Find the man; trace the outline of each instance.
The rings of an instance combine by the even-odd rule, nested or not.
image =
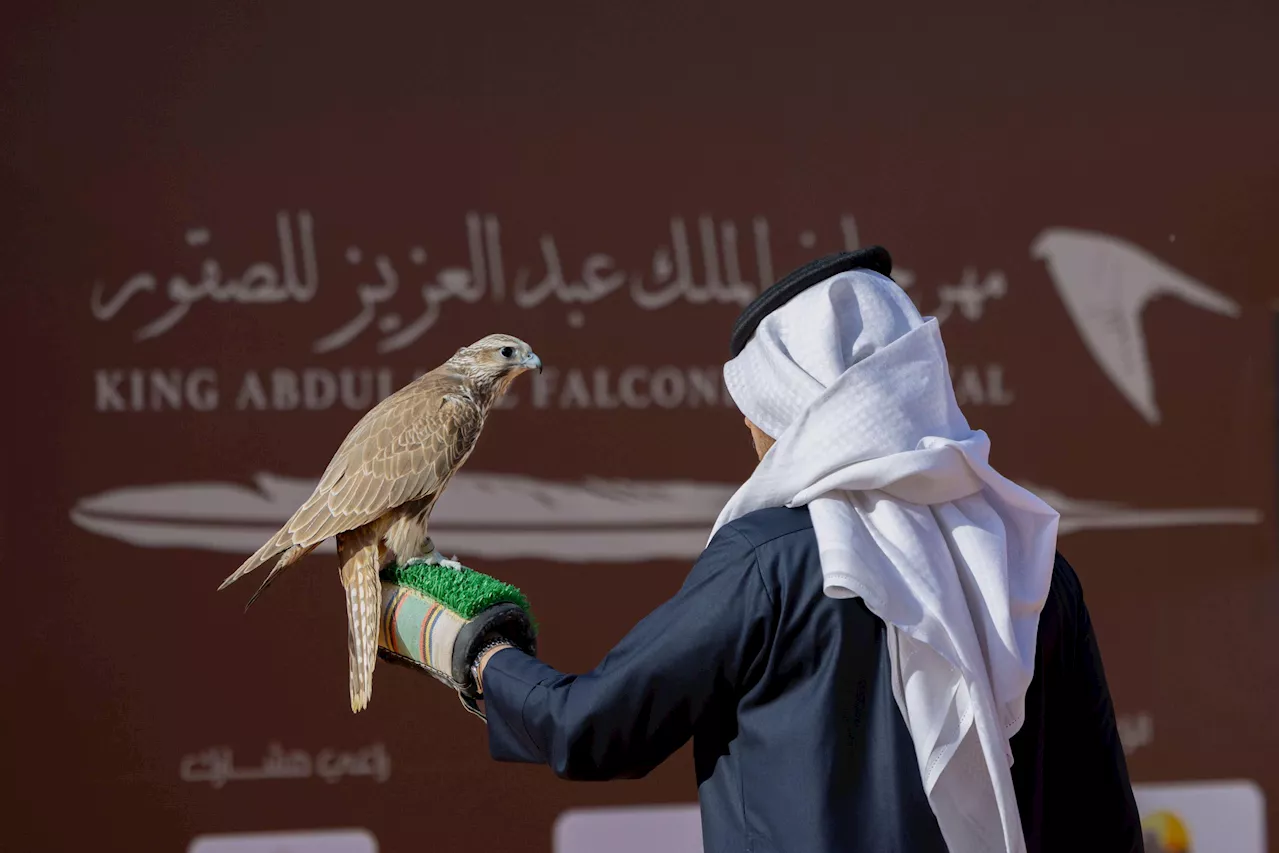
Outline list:
[[[706,851],[1141,851],[1141,831],[1101,661],[1078,579],[1056,549],[1057,513],[989,467],[986,434],[969,428],[956,403],[936,321],[923,319],[890,277],[889,253],[876,247],[821,259],[789,274],[746,308],[735,327],[725,381],[750,430],[760,464],[724,509],[706,548],[678,593],[639,623],[590,673],[568,676],[513,647],[488,649],[475,667],[485,699],[491,756],[500,761],[547,763],[563,779],[600,780],[644,775],[692,738]]]

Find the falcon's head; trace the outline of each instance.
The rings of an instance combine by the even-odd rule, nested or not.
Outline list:
[[[530,369],[542,370],[542,362],[528,344],[513,336],[502,334],[489,335],[470,345],[459,349],[449,361],[456,369],[470,377],[479,385],[492,388],[501,394],[515,377]]]

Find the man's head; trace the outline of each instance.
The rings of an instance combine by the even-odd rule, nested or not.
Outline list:
[[[871,270],[887,277],[892,269],[892,260],[885,248],[874,246],[854,252],[831,255],[818,259],[794,271],[768,288],[746,307],[736,322],[731,335],[731,353],[734,358],[738,357],[765,318],[807,290],[840,273],[860,268]],[[775,442],[775,437],[762,430],[744,411],[744,421],[750,433],[758,458],[762,459]]]

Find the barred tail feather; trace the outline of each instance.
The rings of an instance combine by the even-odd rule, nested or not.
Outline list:
[[[348,622],[349,686],[352,711],[357,712],[367,707],[371,696],[373,671],[377,656],[378,616],[381,600],[379,573],[383,547],[377,534],[367,527],[352,534],[339,534],[338,546],[341,563],[341,580],[346,592]]]

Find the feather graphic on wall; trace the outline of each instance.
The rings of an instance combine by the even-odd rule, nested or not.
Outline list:
[[[718,483],[586,479],[572,482],[555,482],[508,474],[460,472],[433,514],[433,535],[446,550],[484,559],[543,559],[558,562],[631,562],[655,559],[694,559],[704,548],[709,529],[737,486]],[[76,525],[95,534],[147,548],[180,548],[231,553],[250,552],[277,528],[310,493],[315,481],[261,473],[254,478],[255,486],[226,483],[179,483],[117,488],[79,500],[69,514]],[[1261,523],[1262,512],[1246,508],[1132,508],[1119,503],[1072,499],[1050,489],[1023,484],[1061,513],[1060,535],[1083,531]]]

